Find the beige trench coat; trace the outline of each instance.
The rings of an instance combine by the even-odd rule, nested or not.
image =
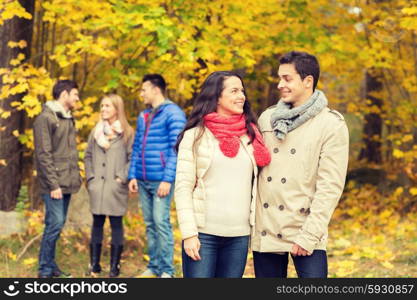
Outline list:
[[[252,235],[252,250],[262,252],[290,252],[294,242],[310,252],[316,249],[325,250],[328,236],[328,225],[334,210],[343,191],[348,163],[349,135],[347,127],[342,115],[336,111],[326,108],[317,115],[289,133],[283,141],[277,140],[270,123],[270,116],[276,106],[272,106],[263,113],[259,119],[259,125],[267,146],[271,150],[272,162],[261,170],[258,180],[258,195],[256,207],[256,225]]]
[[[193,148],[194,141],[199,134],[198,128],[193,128],[186,131],[179,146],[176,174],[175,189],[175,200],[178,220],[181,233],[183,239],[198,235],[198,228],[205,227],[206,187],[204,180],[204,176],[211,164],[214,147],[215,136],[207,129],[205,129],[203,135],[195,144],[195,148]],[[254,179],[252,187],[252,197],[250,209],[250,217],[248,221],[252,227],[255,223],[255,207],[257,192],[257,181],[258,169],[253,154],[253,148],[252,144],[248,145],[249,139],[246,135],[241,137],[242,144],[250,155],[253,166],[253,172]]]

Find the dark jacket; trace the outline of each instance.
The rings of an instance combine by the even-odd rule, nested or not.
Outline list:
[[[127,176],[131,154],[131,150],[133,141],[133,135],[126,145],[124,141],[123,136],[119,136],[110,142],[110,148],[106,150],[99,146],[94,137],[94,128],[89,137],[87,149],[85,153],[85,167],[87,182],[87,186],[90,197],[90,206],[92,214],[114,216],[122,216],[126,213],[128,202],[128,193]],[[115,180],[120,177],[121,184]]]
[[[78,192],[81,185],[81,180],[80,171],[78,165],[78,152],[76,148],[76,132],[74,120],[71,115],[66,114],[60,104],[56,101],[49,101],[44,105],[43,110],[36,118],[33,126],[35,147],[35,153],[34,158],[37,171],[37,175],[40,186],[40,190],[42,194],[48,194],[53,190],[61,188],[63,194],[70,194]]]
[[[162,181],[172,183],[175,181],[177,155],[174,148],[179,134],[184,128],[186,121],[185,115],[181,108],[170,100],[167,100],[153,110],[147,109],[139,114],[137,125],[131,161],[128,178],[131,179],[135,178],[139,180],[150,181]]]

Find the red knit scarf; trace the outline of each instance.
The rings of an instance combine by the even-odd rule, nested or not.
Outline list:
[[[247,134],[247,130],[244,115],[235,115],[226,117],[220,115],[216,112],[205,115],[204,120],[205,125],[213,134],[219,142],[220,149],[225,156],[230,157],[235,157],[239,151],[240,143],[240,137],[245,134]],[[258,166],[265,166],[269,164],[271,160],[271,155],[265,145],[262,137],[256,126],[252,122],[252,126],[255,132],[255,137],[253,144],[254,152],[253,152],[255,160]]]

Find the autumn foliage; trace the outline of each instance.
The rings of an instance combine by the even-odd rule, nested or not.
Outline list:
[[[378,233],[378,228],[399,228],[403,238],[410,238],[410,225],[407,220],[414,219],[417,196],[417,0],[372,1],[330,0],[228,0],[198,1],[176,0],[88,0],[36,0],[34,14],[27,13],[18,0],[0,0],[0,27],[13,18],[33,19],[33,40],[2,40],[8,47],[23,50],[0,69],[0,101],[4,102],[16,95],[21,95],[18,99],[11,102],[11,110],[0,104],[0,132],[5,130],[8,118],[16,111],[25,111],[25,121],[20,128],[13,129],[12,133],[25,147],[24,157],[30,158],[33,150],[32,122],[46,100],[51,98],[51,89],[54,82],[61,78],[73,79],[79,83],[82,103],[76,112],[81,166],[87,135],[98,119],[98,103],[105,92],[115,92],[124,97],[131,125],[135,124],[137,113],[144,107],[138,96],[142,76],[147,73],[162,73],[167,80],[169,97],[180,104],[186,112],[190,111],[194,95],[207,75],[216,70],[237,70],[242,74],[252,106],[258,113],[278,100],[276,74],[279,56],[287,51],[300,50],[315,54],[320,61],[322,72],[319,88],[325,91],[331,106],[345,115],[350,130],[351,142],[348,183],[332,224],[338,228],[335,249],[339,255],[352,255],[358,252],[354,244],[343,237],[346,229],[353,237],[356,230],[367,230],[374,235],[372,242],[377,248],[367,249],[363,255],[377,259],[388,268],[392,268],[393,262],[399,255],[391,251],[378,256],[390,239],[402,238],[396,232]],[[0,156],[0,172],[9,166],[7,158]],[[352,262],[340,267],[353,270],[361,256]],[[26,181],[33,172],[31,163],[26,164]],[[356,274],[352,271],[341,271],[340,276]],[[22,53],[30,46],[30,57]],[[416,251],[411,244],[409,251]]]

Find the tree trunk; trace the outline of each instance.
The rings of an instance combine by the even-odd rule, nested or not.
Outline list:
[[[0,160],[5,160],[6,165],[0,163],[0,210],[10,211],[15,208],[18,195],[21,183],[23,166],[22,163],[22,157],[23,147],[13,135],[14,130],[21,132],[24,126],[24,111],[18,111],[11,106],[12,101],[20,101],[23,95],[16,95],[0,100],[0,107],[5,111],[10,111],[11,115],[6,119],[0,118],[0,128],[5,129],[0,131]],[[15,17],[6,21],[0,28],[0,68],[10,68],[9,61],[14,58],[20,53],[24,54],[27,60],[30,55],[31,42],[33,29],[33,20],[29,20]],[[35,0],[19,0],[20,4],[33,16]],[[8,42],[13,41],[17,42],[24,39],[28,45],[25,49],[8,47]],[[3,86],[2,77],[0,77],[0,90]]]
[[[380,113],[370,113],[365,115],[365,120],[363,132],[363,147],[360,152],[359,158],[360,160],[364,159],[368,162],[378,163],[378,164],[382,162],[381,142],[382,127],[383,123]],[[372,95],[372,92],[378,92],[382,90],[382,83],[377,75],[366,72],[366,88],[365,92],[366,96],[366,100],[370,101],[368,107],[375,106],[381,109],[383,103],[382,99],[376,97]]]

